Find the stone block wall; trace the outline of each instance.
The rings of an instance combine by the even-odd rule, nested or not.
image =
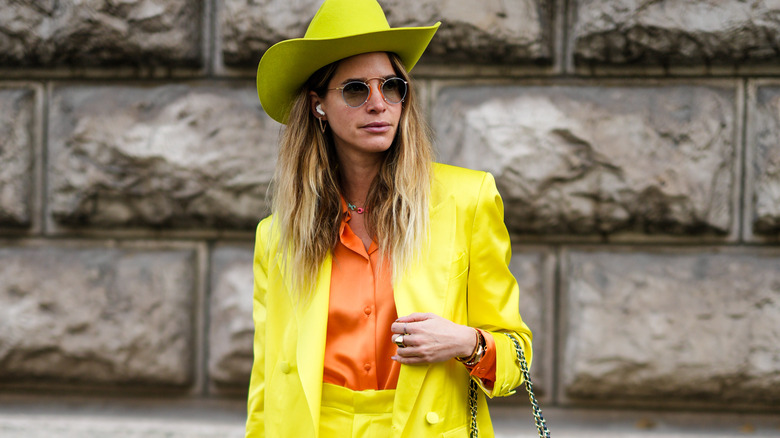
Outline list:
[[[780,401],[780,26],[780,8],[771,2],[544,0],[431,1],[389,0],[382,3],[393,26],[444,23],[414,75],[423,96],[441,162],[492,171],[505,201],[507,225],[515,241],[512,267],[523,291],[519,309],[535,332],[534,376],[544,404],[564,409],[618,407],[777,411]],[[29,394],[56,398],[79,392],[96,401],[119,394],[189,400],[244,398],[251,364],[251,256],[254,224],[268,212],[267,188],[274,168],[279,125],[264,114],[254,91],[254,70],[262,52],[279,39],[301,36],[320,1],[178,0],[4,1],[0,13],[0,394]]]

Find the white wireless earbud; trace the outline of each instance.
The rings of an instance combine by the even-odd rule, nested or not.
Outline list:
[[[317,104],[316,108],[315,106],[315,111],[319,114],[323,116],[325,116],[325,112],[322,109],[320,104]]]

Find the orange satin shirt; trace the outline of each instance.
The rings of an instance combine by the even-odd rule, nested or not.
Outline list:
[[[397,319],[389,263],[380,264],[380,254],[374,241],[367,251],[360,238],[354,234],[348,224],[352,213],[347,210],[346,202],[342,198],[343,219],[340,226],[339,239],[333,252],[323,381],[358,391],[367,390],[396,389],[401,364],[391,359],[397,348],[392,341],[391,324]],[[481,361],[471,369],[471,374],[482,379],[489,389],[495,380],[496,356],[495,342],[489,333],[482,331],[487,345],[487,350]]]

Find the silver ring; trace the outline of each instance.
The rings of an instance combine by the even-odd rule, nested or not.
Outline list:
[[[404,335],[402,334],[400,335],[398,335],[393,341],[398,347],[399,348],[405,348],[406,346],[404,343]]]

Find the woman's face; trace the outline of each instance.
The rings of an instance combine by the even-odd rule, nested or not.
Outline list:
[[[312,92],[312,109],[316,117],[323,117],[315,111],[318,102],[332,131],[337,152],[341,161],[348,156],[357,159],[367,158],[375,160],[392,145],[397,130],[402,110],[402,103],[390,104],[384,100],[380,91],[382,80],[373,78],[388,78],[397,76],[387,54],[383,52],[375,52],[353,56],[341,60],[333,77],[328,84],[329,89],[341,87],[348,82],[356,80],[368,83],[371,89],[370,97],[362,106],[355,108],[349,107],[343,99],[341,89],[329,90],[323,99]]]

